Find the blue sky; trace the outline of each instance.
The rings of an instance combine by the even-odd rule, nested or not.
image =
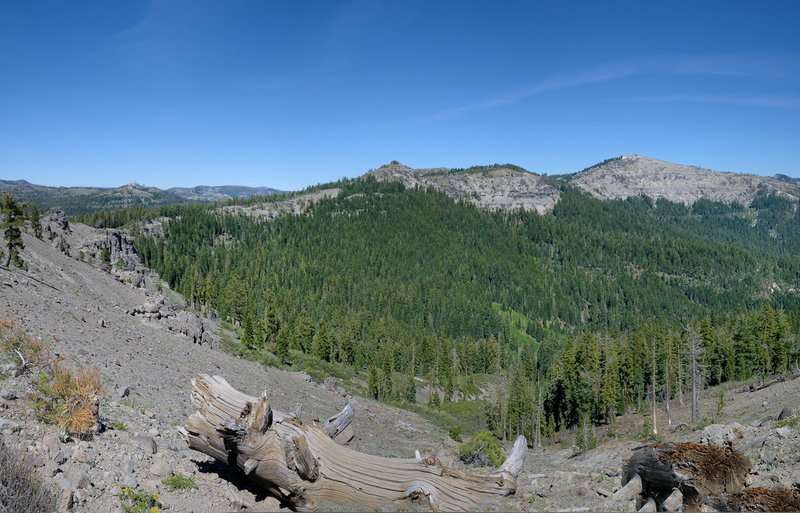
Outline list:
[[[800,176],[800,2],[616,2],[313,1],[301,2],[170,0],[111,2],[0,2],[0,177],[53,185],[120,185],[131,181],[160,187],[229,184],[264,185],[288,190],[362,173],[395,159],[413,167],[458,167],[509,161],[536,172],[553,174],[576,171],[611,156],[634,153],[721,170]]]

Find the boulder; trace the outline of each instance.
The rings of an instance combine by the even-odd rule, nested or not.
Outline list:
[[[146,454],[156,454],[158,450],[157,448],[157,444],[152,437],[139,435],[131,438],[133,445],[140,448],[144,450]]]
[[[163,459],[158,459],[150,468],[150,474],[157,477],[166,477],[173,473],[172,466]]]
[[[714,424],[704,427],[700,442],[701,444],[719,447],[726,446],[731,446],[739,440],[751,437],[757,432],[756,428],[742,425],[735,422],[730,424]]]

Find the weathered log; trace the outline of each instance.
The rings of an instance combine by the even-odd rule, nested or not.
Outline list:
[[[678,512],[683,510],[683,495],[681,491],[676,488],[663,502],[661,505],[663,510],[669,512]]]
[[[337,431],[306,424],[293,415],[285,415],[271,409],[266,392],[258,399],[234,390],[223,378],[203,375],[193,381],[192,401],[196,411],[189,417],[183,430],[190,448],[200,451],[240,471],[267,493],[295,511],[315,511],[320,501],[344,502],[372,508],[402,500],[426,501],[433,510],[464,511],[485,500],[514,493],[516,489],[516,479],[528,450],[525,438],[519,437],[507,460],[488,477],[475,476],[451,469],[434,457],[407,459],[382,458],[357,452],[335,443],[329,434]],[[325,427],[333,425],[330,418]]]
[[[349,402],[340,413],[329,418],[324,424],[323,429],[335,442],[342,444],[346,444],[355,436],[351,425],[354,415],[354,408]]]
[[[640,513],[657,513],[657,508],[656,503],[652,497],[650,497],[644,503],[637,511]]]
[[[715,447],[691,443],[669,443],[641,448],[628,461],[623,469],[622,484],[626,484],[638,475],[642,481],[642,497],[652,497],[661,505],[673,492],[677,487],[683,495],[684,503],[697,502],[704,496],[739,492],[746,486],[746,477],[751,468],[751,463],[747,457],[736,452],[729,447]]]
[[[703,501],[705,505],[717,511],[800,511],[800,489],[778,489],[752,488],[739,493],[707,497]]]
[[[637,474],[631,477],[624,485],[623,487],[618,490],[613,494],[612,499],[616,501],[628,501],[638,496],[642,493],[643,489],[641,477]]]

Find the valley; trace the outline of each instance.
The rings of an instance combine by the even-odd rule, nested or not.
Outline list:
[[[75,511],[115,510],[125,487],[159,493],[161,504],[178,511],[278,510],[279,502],[258,492],[207,456],[186,449],[178,430],[193,409],[188,398],[192,379],[202,373],[224,376],[236,388],[257,396],[265,388],[275,407],[288,412],[301,403],[302,419],[327,419],[349,402],[355,409],[353,449],[390,458],[432,454],[457,470],[487,474],[491,468],[470,469],[459,454],[463,443],[483,430],[507,450],[518,434],[527,437],[530,448],[515,496],[480,505],[481,509],[584,511],[588,509],[633,510],[635,502],[610,502],[631,449],[653,441],[699,442],[733,429],[748,440],[766,440],[744,451],[754,464],[753,483],[790,488],[798,482],[795,432],[775,428],[796,425],[800,380],[799,248],[796,186],[788,181],[707,171],[633,156],[606,161],[574,175],[547,178],[510,165],[414,170],[395,162],[363,175],[294,192],[205,203],[138,206],[91,212],[72,218],[53,212],[39,221],[41,235],[27,219],[21,256],[26,268],[0,268],[2,318],[9,324],[44,342],[71,366],[96,366],[107,385],[98,413],[118,426],[84,441],[52,442],[58,431],[34,418],[25,402],[36,391],[29,375],[5,376],[0,386],[19,398],[2,402],[3,434],[59,483]],[[172,489],[162,481],[175,473],[193,478],[201,491],[190,493]],[[688,392],[694,383],[702,390],[701,416],[693,419]],[[152,439],[159,452],[141,448],[141,437]],[[691,374],[692,365],[702,365],[702,375]],[[326,509],[347,510],[333,502]]]

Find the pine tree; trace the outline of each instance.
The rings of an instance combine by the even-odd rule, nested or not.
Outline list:
[[[295,347],[305,353],[310,353],[312,348],[313,336],[313,330],[304,310],[299,316],[296,322],[295,329]]]
[[[250,349],[255,349],[260,346],[256,333],[256,323],[254,317],[249,310],[245,315],[242,325],[242,342]]]
[[[24,213],[13,195],[9,194],[4,194],[0,203],[0,212],[2,215],[2,222],[0,226],[3,230],[6,251],[4,267],[9,267],[12,262],[19,267],[24,267],[24,262],[19,253],[24,249],[24,245],[21,234],[21,227],[25,225]]]
[[[380,396],[379,383],[378,370],[375,366],[371,366],[369,370],[368,387],[368,395],[374,399],[378,400]]]
[[[332,352],[333,346],[326,326],[323,322],[314,332],[312,344],[314,354],[319,358],[328,361],[332,361]]]
[[[292,335],[289,329],[282,325],[276,337],[275,350],[275,354],[280,358],[282,362],[287,363],[289,362],[289,350],[293,342],[292,339]]]
[[[277,335],[280,327],[275,306],[275,295],[268,289],[264,295],[264,304],[259,321],[259,328],[261,332],[261,337],[268,349],[274,350]]]
[[[405,381],[403,389],[403,397],[405,401],[412,404],[416,402],[416,386],[415,381],[413,375],[408,375]]]

